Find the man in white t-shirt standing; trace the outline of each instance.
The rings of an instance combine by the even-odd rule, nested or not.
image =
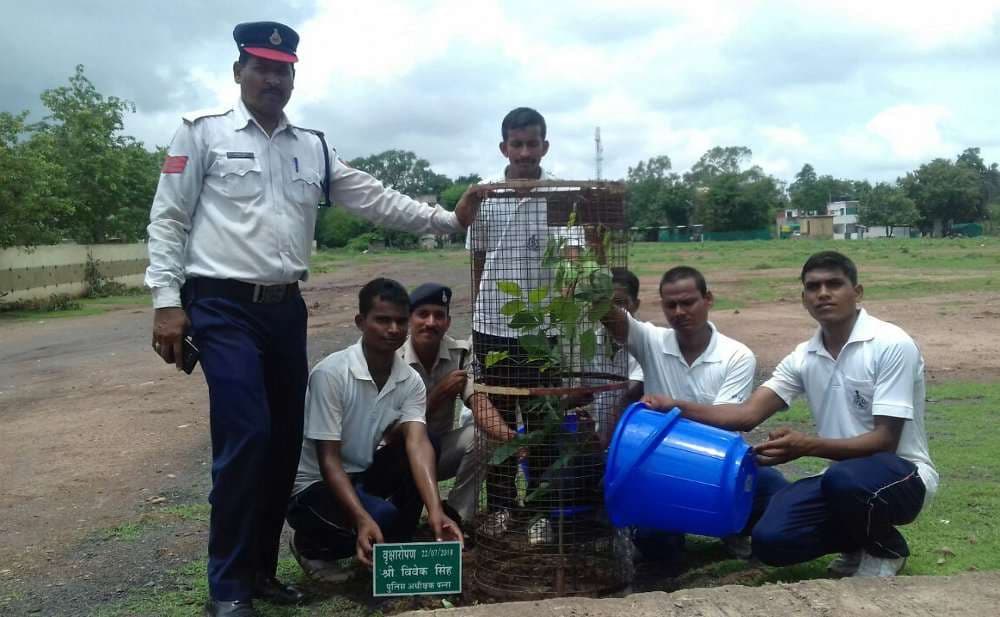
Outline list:
[[[677,266],[664,273],[658,286],[662,309],[670,328],[665,328],[637,320],[628,312],[609,313],[604,323],[618,341],[627,341],[628,350],[638,361],[642,368],[646,398],[653,395],[670,399],[685,399],[709,406],[744,402],[752,391],[756,362],[755,356],[745,345],[719,332],[709,318],[709,312],[714,303],[714,298],[701,271],[687,266]],[[681,536],[640,529],[636,533],[636,543],[645,557],[663,561],[672,559],[683,544]],[[760,474],[750,519],[751,524],[759,517],[771,496],[787,484],[782,475],[775,470],[766,470]],[[749,557],[750,550],[746,540],[750,525],[743,532],[723,539],[726,546],[735,556]]]
[[[816,424],[816,437],[782,427],[770,433],[768,440],[754,448],[761,466],[781,464],[807,455],[835,460],[822,474],[794,482],[774,495],[753,531],[753,554],[765,564],[780,566],[807,561],[829,553],[843,553],[830,567],[835,573],[859,576],[894,576],[902,569],[910,549],[897,527],[912,522],[938,486],[938,475],[930,459],[924,423],[925,390],[923,357],[914,341],[901,328],[873,317],[857,306],[864,294],[853,261],[838,252],[826,251],[811,255],[801,271],[803,305],[820,326],[812,338],[801,344],[778,365],[771,378],[743,404],[712,405],[660,395],[646,396],[646,402],[659,410],[679,407],[687,418],[728,429],[748,431],[804,394]]]
[[[501,313],[499,309],[511,299],[497,287],[500,282],[514,282],[525,294],[551,286],[553,277],[552,269],[543,265],[543,255],[551,239],[559,239],[566,248],[583,246],[581,229],[549,225],[546,198],[529,193],[525,196],[485,199],[478,218],[470,228],[467,243],[472,253],[474,296],[473,327],[473,348],[476,359],[476,380],[490,386],[526,388],[558,385],[558,380],[524,361],[530,355],[519,345],[519,332],[509,326],[510,317]],[[541,180],[545,176],[540,163],[549,150],[544,117],[535,109],[520,107],[509,112],[502,121],[500,151],[508,162],[504,172],[504,181]],[[518,434],[517,397],[476,392],[469,400],[478,427],[494,442],[510,441]],[[488,469],[486,477],[495,479],[487,495],[487,510],[501,517],[494,527],[502,532],[507,511],[514,507],[517,494],[515,483],[517,455],[507,460]],[[555,448],[536,447],[530,456],[533,464],[542,470],[552,464],[557,456]],[[487,367],[486,359],[490,352],[505,353],[509,356]],[[527,414],[520,419],[530,433],[534,419]],[[538,483],[538,473],[528,477],[530,487]]]
[[[444,514],[437,488],[434,448],[426,430],[426,391],[422,379],[397,353],[407,338],[409,319],[409,295],[398,282],[380,277],[367,283],[359,292],[359,312],[354,321],[363,334],[359,342],[320,361],[310,373],[306,398],[304,438],[298,471],[286,517],[295,532],[290,549],[306,573],[320,579],[333,580],[338,576],[335,561],[352,555],[369,567],[374,543],[410,541],[424,506],[428,509],[428,523],[437,539],[462,540],[458,525]]]

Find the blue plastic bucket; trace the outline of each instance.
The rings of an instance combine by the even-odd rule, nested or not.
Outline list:
[[[752,451],[738,433],[708,426],[682,418],[678,409],[665,413],[651,410],[642,403],[635,403],[626,409],[617,426],[609,448],[604,488],[606,508],[611,522],[618,527],[633,525],[667,531],[721,537],[739,532],[746,525],[751,509],[757,473]]]

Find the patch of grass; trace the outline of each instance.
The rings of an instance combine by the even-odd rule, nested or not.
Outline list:
[[[838,250],[856,261],[864,274],[868,265],[878,262],[879,267],[925,271],[979,271],[992,270],[1000,257],[1000,238],[976,238],[957,240],[929,239],[877,239],[858,241],[809,240],[784,240],[729,242],[709,242],[701,244],[663,243],[635,243],[631,245],[630,266],[640,267],[650,265],[655,273],[661,273],[669,267],[695,261],[706,274],[713,271],[756,270],[764,263],[771,268],[799,268],[810,254],[823,250]]]
[[[993,454],[1000,451],[1000,432],[994,430],[1000,420],[1000,384],[954,382],[930,387],[925,420],[930,441],[931,456],[940,475],[940,485],[937,495],[914,523],[900,528],[910,545],[911,554],[904,572],[910,575],[949,575],[971,570],[1000,570],[1000,521],[995,514],[1000,511],[1000,460]],[[827,577],[825,567],[834,556],[826,556],[810,562],[783,568],[758,568],[743,564],[748,573],[738,581],[746,585]],[[808,409],[798,401],[791,409],[772,418],[765,426],[791,425],[812,430]],[[801,459],[794,462],[796,468],[823,467],[829,462],[818,459]],[[733,573],[730,563],[742,563],[729,560],[721,563],[718,572]],[[696,553],[715,549],[695,543],[689,548]]]
[[[92,614],[96,617],[187,617],[201,614],[203,604],[208,596],[207,579],[207,565],[204,559],[186,564],[171,573],[173,579],[167,588],[155,590],[143,590],[130,594],[126,598],[102,607]],[[282,580],[293,582],[309,594],[311,600],[307,605],[286,607],[260,602],[254,604],[261,617],[328,617],[332,615],[347,617],[380,617],[382,612],[360,600],[362,586],[370,590],[370,581],[355,580],[333,587],[323,586],[306,579],[294,559],[283,559],[279,562],[278,575]],[[350,588],[358,599],[336,594],[335,589],[339,589]]]
[[[163,515],[177,518],[184,521],[191,521],[208,522],[211,510],[211,506],[207,503],[194,503],[192,504],[183,504],[166,507],[159,511]]]
[[[139,521],[127,522],[106,530],[103,535],[106,540],[131,541],[137,540],[142,535],[145,524],[142,520]]]
[[[467,263],[469,258],[468,253],[463,247],[458,245],[444,249],[426,250],[410,250],[384,249],[376,252],[362,253],[345,249],[326,249],[315,252],[311,260],[310,271],[314,273],[325,273],[362,264],[386,265],[386,271],[391,271],[390,267],[402,260],[413,263],[440,264],[444,262],[450,265],[459,265]]]
[[[4,304],[0,304],[0,321],[13,320],[11,321],[40,320],[98,315],[125,306],[149,306],[149,291],[142,288],[128,288],[127,294],[89,298],[77,298],[63,294],[46,299]]]

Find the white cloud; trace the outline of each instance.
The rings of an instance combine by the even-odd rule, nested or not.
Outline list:
[[[801,129],[797,126],[784,127],[778,126],[765,126],[757,130],[770,142],[780,147],[795,148],[802,148],[809,144],[809,139]]]
[[[0,110],[15,111],[30,106],[37,111],[40,90],[64,84],[75,62],[84,62],[99,91],[136,100],[140,113],[127,119],[126,129],[148,144],[166,144],[184,111],[227,104],[239,94],[229,69],[236,52],[229,35],[236,20],[267,17],[291,24],[301,33],[296,88],[288,113],[296,123],[322,129],[348,158],[394,148],[410,149],[450,176],[474,171],[491,176],[503,165],[496,148],[502,115],[519,104],[537,107],[548,119],[552,149],[548,166],[564,178],[588,178],[594,173],[593,128],[601,125],[605,148],[604,176],[619,177],[639,161],[666,154],[682,172],[714,145],[747,145],[754,151],[754,162],[787,180],[807,161],[822,175],[891,179],[932,156],[953,156],[967,146],[982,146],[987,161],[1000,159],[991,86],[1000,82],[999,1],[969,0],[961,3],[843,0],[822,2],[715,0],[624,0],[617,2],[550,0],[379,0],[367,3],[223,0],[205,5],[197,0],[179,0],[169,7],[138,6],[128,14],[114,0],[95,0],[82,10],[77,2],[20,4],[10,20],[26,25],[12,34],[10,70],[0,73]]]
[[[950,156],[959,150],[959,146],[944,144],[938,124],[952,116],[946,107],[938,105],[924,105],[902,104],[885,109],[874,117],[865,127],[886,142],[895,157],[908,161],[917,161],[938,156]]]

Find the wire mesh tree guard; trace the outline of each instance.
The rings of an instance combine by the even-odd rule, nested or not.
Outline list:
[[[473,322],[475,361],[476,455],[484,490],[478,506],[474,531],[477,546],[474,579],[483,592],[496,597],[535,597],[603,594],[623,587],[631,576],[631,543],[608,524],[602,505],[604,453],[627,381],[627,354],[605,331],[599,320],[610,308],[613,294],[612,269],[626,266],[628,242],[623,187],[620,183],[519,181],[489,185],[478,217],[470,229],[474,299]]]

